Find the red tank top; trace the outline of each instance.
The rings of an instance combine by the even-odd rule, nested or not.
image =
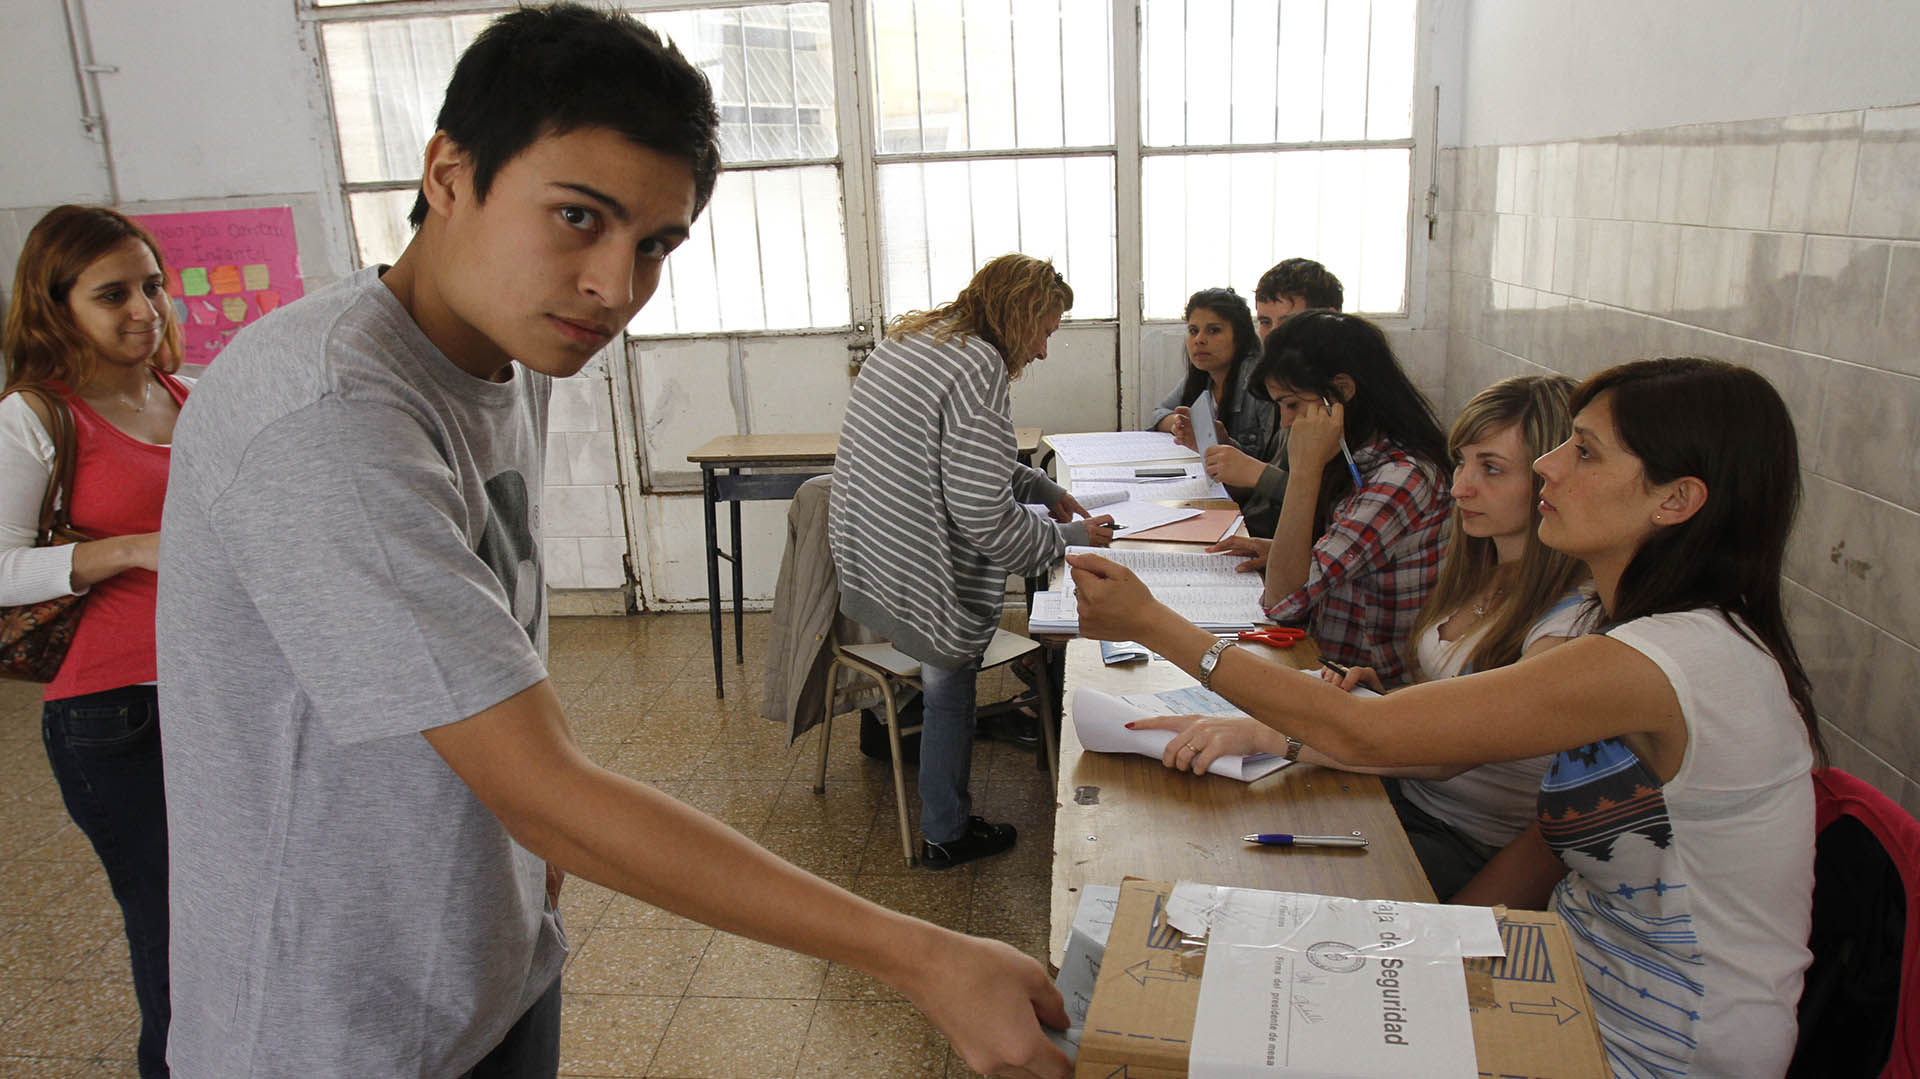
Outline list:
[[[75,423],[77,455],[70,516],[74,527],[97,539],[160,530],[171,448],[142,442],[115,427],[73,393],[65,396]],[[73,642],[54,680],[47,685],[43,698],[53,700],[155,681],[156,677],[155,644],[156,574],[144,569],[130,569],[91,586]],[[188,387],[171,376],[159,376],[177,406],[185,403]]]

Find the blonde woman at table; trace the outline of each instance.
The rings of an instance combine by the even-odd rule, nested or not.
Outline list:
[[[1047,355],[1047,341],[1074,300],[1072,290],[1049,262],[1015,253],[990,260],[950,304],[900,316],[862,367],[847,405],[829,509],[829,537],[841,587],[841,611],[921,663],[924,710],[918,778],[922,801],[920,862],[939,870],[1005,851],[1017,841],[1014,827],[973,815],[969,788],[979,662],[1001,616],[1008,575],[1041,573],[1060,559],[1069,545],[1106,545],[1112,540],[1112,517],[1091,518],[1077,500],[1038,470],[1018,463],[1010,410],[1009,381]],[[1049,506],[1051,521],[1029,513],[1022,503]]]
[[[1782,561],[1799,494],[1797,435],[1772,385],[1752,371],[1709,359],[1664,359],[1627,363],[1592,376],[1573,395],[1573,436],[1539,460],[1543,542],[1591,567],[1603,629],[1510,666],[1362,699],[1292,673],[1172,616],[1129,572],[1095,555],[1073,558],[1083,635],[1136,640],[1179,664],[1273,729],[1352,763],[1388,768],[1468,764],[1553,753],[1533,825],[1491,861],[1455,902],[1552,909],[1569,926],[1615,1076],[1781,1075],[1792,1053],[1811,917],[1814,805],[1810,769],[1823,756],[1807,677],[1786,627],[1779,588]],[[1187,767],[1247,748],[1231,738],[1177,739],[1176,762]],[[1187,717],[1142,725],[1189,728]]]
[[[1372,666],[1389,686],[1406,681],[1408,644],[1414,620],[1435,583],[1447,513],[1447,441],[1425,397],[1408,379],[1378,326],[1358,316],[1316,309],[1288,317],[1267,336],[1256,376],[1278,410],[1279,422],[1287,431],[1288,484],[1271,540],[1237,537],[1208,548],[1251,555],[1239,569],[1266,572],[1262,602],[1271,619],[1305,625],[1327,656],[1343,664]],[[1253,483],[1263,464],[1216,445],[1205,457],[1209,476],[1231,486]],[[1222,467],[1223,460],[1248,463],[1247,476]]]

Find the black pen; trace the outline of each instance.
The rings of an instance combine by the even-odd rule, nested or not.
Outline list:
[[[1188,472],[1183,468],[1136,468],[1133,475],[1137,478],[1165,478],[1169,479],[1185,477]]]
[[[1343,678],[1349,673],[1350,668],[1333,661],[1324,658],[1320,661],[1320,665],[1330,670],[1337,675]]]

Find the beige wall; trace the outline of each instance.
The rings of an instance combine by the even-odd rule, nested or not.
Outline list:
[[[1920,106],[1664,128],[1567,141],[1448,150],[1442,174],[1454,178],[1442,224],[1451,273],[1445,399],[1450,412],[1481,386],[1510,374],[1546,369],[1581,376],[1617,361],[1648,355],[1705,354],[1751,365],[1772,379],[1793,412],[1800,438],[1805,498],[1788,556],[1787,595],[1796,641],[1810,670],[1833,761],[1920,812],[1920,728],[1913,716],[1920,686],[1920,349]]]

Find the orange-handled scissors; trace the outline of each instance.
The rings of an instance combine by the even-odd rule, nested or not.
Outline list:
[[[1255,642],[1278,648],[1287,648],[1307,638],[1307,632],[1299,627],[1283,626],[1272,626],[1241,631],[1238,635],[1238,640],[1245,642]]]

